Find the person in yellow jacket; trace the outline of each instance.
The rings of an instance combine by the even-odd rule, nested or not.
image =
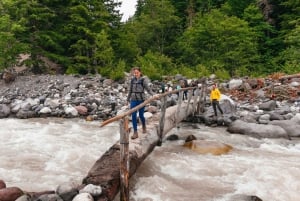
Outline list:
[[[221,93],[217,87],[216,88],[216,84],[214,84],[213,83],[212,88],[210,95],[210,100],[212,104],[215,116],[217,116],[217,107],[218,109],[223,116],[223,112],[219,104],[219,101],[221,97]]]

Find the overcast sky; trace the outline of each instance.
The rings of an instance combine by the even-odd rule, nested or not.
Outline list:
[[[117,0],[118,2],[122,2],[122,4],[120,10],[120,11],[123,15],[122,20],[123,22],[126,21],[129,17],[134,15],[136,3],[137,3],[137,0]]]

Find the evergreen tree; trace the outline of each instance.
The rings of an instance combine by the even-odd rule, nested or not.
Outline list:
[[[20,54],[22,53],[26,53],[26,44],[22,43],[18,41],[14,33],[14,32],[19,31],[23,28],[22,27],[16,23],[12,22],[7,14],[3,14],[5,15],[0,16],[0,56],[0,70],[4,70],[5,69],[13,66],[17,64],[17,60]]]
[[[249,25],[253,30],[258,43],[258,50],[261,59],[257,63],[257,65],[261,65],[257,72],[264,74],[268,74],[274,71],[275,70],[273,66],[272,65],[272,59],[278,55],[278,53],[277,49],[279,45],[279,41],[275,38],[278,34],[274,27],[265,21],[264,18],[263,14],[259,8],[256,4],[250,4],[244,11],[243,15],[243,19],[248,22]]]
[[[148,50],[162,54],[168,54],[169,44],[175,41],[177,35],[179,19],[175,14],[175,10],[170,1],[166,0],[149,0],[145,2],[142,8],[142,14],[135,19],[134,24],[134,30],[133,30],[137,37],[137,42],[142,51],[142,54],[145,54]]]
[[[279,57],[279,62],[277,63],[278,65],[283,67],[283,70],[287,73],[298,73],[300,70],[300,25],[297,25],[290,33],[286,34],[285,37],[284,41],[287,48],[284,49],[281,53]]]
[[[256,0],[227,0],[227,2],[229,5],[231,9],[231,13],[229,14],[233,15],[238,16],[236,17],[242,18],[244,11],[251,3],[256,3]]]
[[[201,64],[207,67],[211,73],[219,69],[224,69],[230,73],[230,75],[242,75],[254,70],[256,66],[255,63],[259,60],[259,56],[257,53],[257,44],[255,35],[246,22],[236,17],[229,17],[217,10],[212,10],[211,12],[203,16],[198,16],[194,26],[185,32],[179,43],[182,51],[181,61],[189,65],[195,66]]]

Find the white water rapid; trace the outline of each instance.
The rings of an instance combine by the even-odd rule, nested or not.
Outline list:
[[[174,129],[168,133],[180,135],[180,141],[164,141],[161,147],[156,147],[152,153],[143,163],[130,181],[130,201],[227,201],[229,197],[236,194],[255,195],[266,201],[300,201],[300,140],[272,139],[257,139],[239,135],[228,134],[223,127],[212,128],[197,124],[191,124],[183,123],[179,129]],[[4,180],[8,186],[17,186],[26,191],[54,190],[59,184],[70,181],[80,182],[97,159],[115,142],[119,139],[119,128],[117,123],[100,128],[100,122],[87,122],[83,120],[65,119],[30,119],[26,120],[12,119],[0,119],[0,129],[0,179]],[[227,154],[217,156],[209,154],[200,155],[182,146],[184,142],[185,137],[192,134],[199,139],[217,141],[231,145],[233,149]]]

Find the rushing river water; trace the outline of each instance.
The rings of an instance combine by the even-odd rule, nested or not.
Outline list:
[[[171,130],[168,134],[179,134],[180,140],[176,141],[165,141],[161,147],[156,147],[152,153],[144,162],[130,181],[130,201],[227,201],[230,196],[238,194],[255,195],[266,201],[300,201],[300,140],[272,139],[256,139],[245,136],[228,134],[224,128],[212,128],[197,124],[183,123],[180,128]],[[80,182],[97,159],[115,142],[119,139],[119,129],[118,124],[110,124],[101,129],[98,122],[88,122],[76,119],[29,119],[25,120],[13,119],[0,119],[0,129],[0,179],[4,180],[8,186],[17,186],[27,191],[54,190],[59,184],[71,181]],[[232,146],[233,150],[226,154],[217,156],[209,154],[198,154],[182,146],[185,138],[191,134],[195,135],[198,139],[221,142]]]

